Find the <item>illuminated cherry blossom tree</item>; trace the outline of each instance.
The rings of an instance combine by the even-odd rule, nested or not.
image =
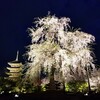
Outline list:
[[[55,81],[63,82],[66,83],[72,80],[80,79],[84,79],[86,75],[86,67],[90,67],[92,71],[95,67],[93,57],[93,53],[91,49],[91,44],[95,41],[95,37],[90,34],[78,30],[72,31],[68,30],[70,29],[69,23],[71,22],[70,19],[65,17],[59,18],[55,16],[47,15],[49,16],[47,16],[43,18],[38,18],[37,21],[35,21],[36,26],[28,29],[29,32],[32,40],[31,39],[31,43],[28,47],[28,50],[26,54],[28,57],[28,61],[27,63],[28,69],[26,73],[26,78],[29,78],[35,85],[38,84],[47,84],[51,82],[51,79]],[[42,76],[41,74],[42,72]]]

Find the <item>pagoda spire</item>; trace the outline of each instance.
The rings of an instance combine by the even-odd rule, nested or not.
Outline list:
[[[17,51],[16,60],[14,61],[18,61],[19,53],[19,51]]]

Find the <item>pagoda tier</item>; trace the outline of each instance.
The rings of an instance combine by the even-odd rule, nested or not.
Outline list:
[[[5,73],[9,75],[9,77],[18,77],[22,75],[22,73],[20,73],[8,72],[9,73]]]
[[[11,72],[19,72],[23,69],[19,67],[17,67],[13,68],[15,67],[7,67],[7,69]]]
[[[22,66],[22,63],[20,62],[8,62],[8,64],[12,67],[18,67]]]
[[[10,77],[6,78],[6,79],[14,81],[16,81],[20,78],[18,77]]]

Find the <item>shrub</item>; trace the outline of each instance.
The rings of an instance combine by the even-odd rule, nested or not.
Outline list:
[[[88,83],[84,82],[70,82],[66,84],[65,87],[65,91],[70,92],[86,92],[88,89]]]

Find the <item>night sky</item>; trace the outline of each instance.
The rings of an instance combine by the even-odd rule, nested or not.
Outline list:
[[[100,0],[0,0],[0,76],[5,71],[7,66],[7,62],[14,60],[15,60],[17,50],[19,50],[20,54],[19,57],[20,61],[24,61],[23,57],[22,55],[26,52],[25,45],[26,47],[29,43],[30,44],[31,39],[30,39],[28,31],[27,33],[27,28],[33,26],[33,22],[35,17],[43,17],[47,15],[49,10],[53,16],[54,13],[57,17],[67,17],[71,18],[71,26],[75,27],[76,28],[81,28],[82,30],[83,31],[91,34],[95,36],[96,37],[96,41],[94,46],[94,51],[96,54],[96,60],[97,58],[96,64],[99,64],[100,66]]]

